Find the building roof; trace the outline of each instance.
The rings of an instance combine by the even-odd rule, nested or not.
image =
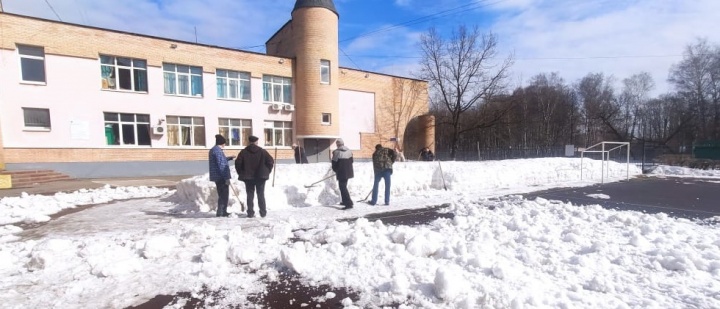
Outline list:
[[[338,15],[339,18],[339,15],[332,0],[297,0],[293,9],[293,12],[298,9],[301,8],[316,7],[325,8],[331,11],[337,15]]]

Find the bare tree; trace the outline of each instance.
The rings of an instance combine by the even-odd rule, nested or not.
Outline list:
[[[678,64],[672,67],[669,80],[675,87],[681,97],[686,100],[694,118],[695,136],[696,140],[716,139],[720,138],[720,46],[710,46],[706,39],[699,39],[696,43],[686,47],[683,60]]]
[[[612,77],[606,77],[601,73],[590,73],[581,79],[577,86],[578,97],[582,104],[584,121],[583,130],[585,134],[585,145],[590,146],[605,139],[608,132],[614,138],[623,137],[612,124],[615,118],[619,115],[620,111],[619,107],[615,103],[615,95],[612,86]]]
[[[506,87],[507,72],[513,61],[511,56],[499,63],[493,63],[497,55],[497,37],[492,34],[482,34],[477,27],[470,30],[465,26],[460,26],[452,35],[450,40],[444,40],[433,27],[421,37],[421,48],[423,55],[420,78],[429,81],[431,94],[431,102],[437,106],[446,109],[448,117],[437,117],[435,125],[447,125],[451,126],[450,143],[450,158],[455,160],[459,141],[463,133],[489,127],[499,122],[502,117],[502,113],[476,121],[464,121],[466,112],[486,103],[489,99],[498,94]]]
[[[623,80],[623,88],[618,100],[622,113],[618,129],[622,134],[625,140],[630,141],[637,138],[642,135],[640,126],[641,124],[642,114],[646,107],[646,103],[649,99],[649,93],[654,87],[654,82],[650,74],[646,72],[641,73],[632,75],[632,76]]]

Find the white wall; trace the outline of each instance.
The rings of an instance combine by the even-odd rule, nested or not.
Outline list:
[[[375,133],[375,93],[346,90],[339,90],[340,135],[344,141],[346,146],[351,149],[360,149],[361,145],[360,138],[360,133]]]
[[[140,148],[149,146],[108,146],[105,141],[103,112],[150,114],[151,126],[170,115],[205,117],[206,147],[170,147],[175,148],[208,148],[214,145],[214,135],[218,133],[218,117],[252,119],[253,125],[253,134],[260,138],[260,146],[264,143],[263,125],[265,120],[292,121],[292,113],[270,111],[269,104],[264,104],[262,98],[262,80],[256,77],[251,80],[251,101],[216,100],[215,74],[203,73],[204,98],[170,96],[164,94],[162,69],[158,67],[148,67],[149,93],[141,93],[101,90],[100,69],[99,60],[46,55],[45,62],[47,85],[29,85],[20,83],[19,59],[16,51],[0,50],[0,123],[2,127],[4,148],[110,148],[127,147]],[[50,132],[25,131],[22,107],[49,108],[52,128]],[[154,135],[151,148],[168,148],[165,135],[159,136]],[[84,139],[77,134],[71,134],[74,122],[76,128],[87,128],[88,138]]]

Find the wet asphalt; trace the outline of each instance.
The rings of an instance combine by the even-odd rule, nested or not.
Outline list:
[[[665,213],[672,217],[691,219],[708,219],[713,217],[720,216],[720,180],[715,179],[685,178],[670,177],[666,178],[648,177],[639,177],[627,181],[576,188],[561,188],[522,195],[528,199],[540,197],[550,200],[559,200],[565,202],[570,202],[576,205],[592,205],[597,204],[605,208],[611,209],[637,211],[653,214],[658,213]],[[602,194],[610,197],[607,199],[603,199],[590,197],[591,194]]]

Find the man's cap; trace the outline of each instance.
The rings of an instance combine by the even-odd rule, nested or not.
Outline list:
[[[222,145],[226,144],[226,139],[220,134],[216,134],[215,137],[215,145]]]

